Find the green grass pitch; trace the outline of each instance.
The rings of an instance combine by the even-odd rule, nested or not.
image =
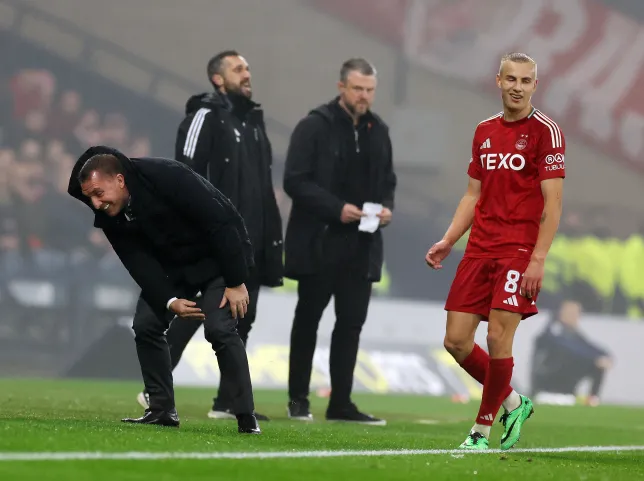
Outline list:
[[[463,441],[476,415],[478,403],[456,404],[447,399],[429,397],[356,394],[355,399],[361,409],[389,420],[386,427],[327,423],[323,419],[326,400],[312,397],[315,423],[305,424],[287,420],[285,392],[256,391],[256,408],[272,417],[272,421],[262,423],[262,436],[237,435],[235,421],[209,420],[206,416],[215,390],[177,388],[176,401],[182,424],[179,429],[121,424],[120,417],[139,415],[142,411],[135,400],[140,384],[116,382],[0,379],[0,481],[25,479],[42,480],[245,480],[356,480],[364,474],[370,481],[389,480],[559,480],[644,480],[644,409],[611,406],[587,407],[535,406],[535,415],[527,422],[517,449],[503,453],[470,454],[451,451]],[[497,419],[492,431],[491,448],[498,448],[502,428]],[[631,446],[631,450],[610,448],[601,452],[604,446]],[[52,452],[65,453],[62,459],[52,460]],[[585,447],[585,451],[563,449]]]

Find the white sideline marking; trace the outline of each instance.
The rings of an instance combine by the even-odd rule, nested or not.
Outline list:
[[[257,452],[36,452],[30,453],[10,452],[0,453],[0,461],[56,461],[79,460],[152,460],[175,459],[264,459],[299,458],[356,457],[387,456],[431,455],[501,454],[528,453],[558,453],[571,452],[575,453],[592,452],[611,452],[644,451],[644,446],[581,446],[577,447],[545,448],[535,448],[513,449],[509,451],[502,451],[498,449],[479,451],[433,449],[425,450],[414,450],[316,451]]]

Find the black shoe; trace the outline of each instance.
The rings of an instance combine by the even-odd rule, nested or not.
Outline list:
[[[262,434],[256,418],[255,414],[243,414],[241,415],[237,415],[238,425],[238,432],[242,434]]]
[[[333,408],[327,409],[326,416],[326,421],[343,422],[348,422],[359,423],[369,425],[375,425],[382,426],[386,425],[386,420],[380,419],[368,414],[360,412],[354,404],[351,404],[343,409]]]
[[[178,415],[175,409],[168,411],[154,411],[146,410],[144,416],[137,418],[123,418],[121,422],[139,424],[152,424],[173,427],[179,427],[180,424]]]
[[[287,409],[289,419],[308,422],[313,421],[313,417],[310,411],[310,406],[308,401],[295,401],[291,400],[288,404]]]

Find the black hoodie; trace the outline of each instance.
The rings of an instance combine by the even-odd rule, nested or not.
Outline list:
[[[178,127],[175,151],[176,159],[188,165],[206,178],[219,190],[230,199],[245,220],[256,257],[257,270],[262,286],[280,286],[283,282],[283,256],[282,223],[272,183],[272,150],[265,128],[263,112],[258,104],[240,95],[233,97],[214,92],[191,96],[186,105],[186,115]]]
[[[243,220],[230,201],[202,177],[181,163],[169,159],[155,158],[128,158],[117,150],[102,146],[89,148],[78,160],[71,174],[68,189],[70,195],[89,206],[95,214],[94,226],[103,230],[115,251],[142,291],[142,296],[156,313],[165,313],[168,300],[174,297],[184,298],[194,295],[216,277],[222,276],[229,288],[246,282],[253,261],[252,250]],[[127,219],[123,212],[113,217],[95,209],[89,199],[83,195],[78,179],[79,171],[88,159],[97,154],[112,154],[119,159],[124,170],[125,182],[131,197]]]
[[[203,93],[191,96],[185,106],[185,117],[179,125],[175,145],[175,159],[186,164],[213,183],[210,175],[213,146],[219,143],[222,132],[220,126],[223,112],[228,112],[233,108],[226,97],[217,93]]]

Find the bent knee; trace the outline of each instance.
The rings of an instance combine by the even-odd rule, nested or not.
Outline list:
[[[204,336],[208,342],[218,341],[220,342],[228,338],[239,335],[236,328],[234,326],[226,325],[218,325],[204,330]]]
[[[204,336],[207,341],[211,343],[216,342],[225,342],[232,337],[239,337],[239,321],[231,316],[228,316],[217,319],[216,322],[208,322],[204,323]]]
[[[132,324],[132,328],[135,334],[135,339],[142,340],[149,340],[162,338],[169,326],[166,320],[160,315],[151,309],[147,303],[141,299],[137,305]]]
[[[447,351],[459,362],[466,357],[472,351],[474,344],[474,340],[468,336],[469,337],[463,337],[451,335],[447,334],[444,339],[444,346]]]
[[[444,347],[455,359],[459,364],[473,351],[475,334],[480,321],[480,316],[475,314],[459,312],[449,311],[447,317],[446,331],[444,341]]]

